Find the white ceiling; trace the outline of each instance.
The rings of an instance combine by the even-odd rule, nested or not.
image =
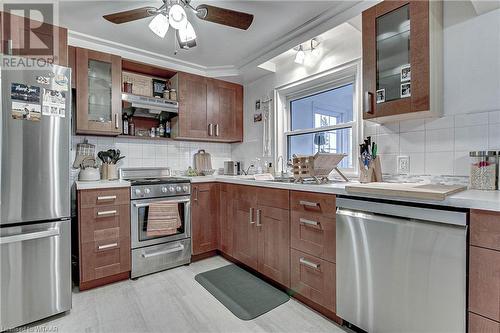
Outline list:
[[[147,26],[151,18],[118,25],[113,24],[103,19],[101,15],[151,5],[160,7],[161,1],[68,1],[60,3],[60,21],[62,25],[73,31],[155,53],[160,55],[179,58],[181,60],[204,67],[237,66],[250,55],[259,51],[275,40],[284,37],[291,31],[316,17],[326,10],[335,6],[339,2],[331,1],[192,1],[193,6],[204,3],[250,13],[255,16],[252,26],[246,31],[232,28],[200,20],[189,13],[192,23],[198,36],[197,40],[198,46],[188,51],[182,51],[174,57],[174,31],[170,30],[166,38],[162,39],[151,33]]]

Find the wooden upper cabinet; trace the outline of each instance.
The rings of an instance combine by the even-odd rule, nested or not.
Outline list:
[[[179,130],[178,137],[184,139],[204,139],[208,137],[207,102],[207,79],[204,77],[196,75],[184,73],[179,73],[179,85],[178,89],[179,109]]]
[[[218,223],[219,195],[218,184],[214,183],[205,183],[201,184],[196,184],[192,186],[192,217],[191,221],[192,227],[192,251],[194,255],[196,255],[212,251],[217,249],[218,241]]]
[[[75,68],[73,72],[75,76],[76,98],[76,134],[114,135],[115,136],[121,134],[121,109],[122,105],[121,98],[121,57],[82,48],[75,48]]]
[[[223,81],[186,73],[179,73],[179,111],[178,132],[176,136],[177,139],[212,141],[217,142],[238,142],[243,140],[243,87],[239,85]]]
[[[19,56],[42,58],[52,61],[55,65],[68,66],[68,58],[67,29],[42,22],[0,11],[1,31],[0,30],[1,42],[0,48],[2,54],[9,54]],[[30,38],[33,34],[37,38]]]
[[[209,126],[214,129],[209,132],[209,136],[217,139],[234,142],[242,141],[243,139],[243,88],[241,85],[214,79],[208,79],[207,84],[207,115]]]
[[[405,1],[391,1],[382,2],[362,13],[363,67],[363,92],[364,96],[363,111],[363,118],[379,122],[385,122],[422,117],[438,116],[442,113],[443,69],[442,46],[442,2],[425,0]]]

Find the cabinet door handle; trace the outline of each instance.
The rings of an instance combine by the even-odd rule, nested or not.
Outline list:
[[[118,129],[119,129],[118,114],[116,114],[114,115],[115,119],[115,128]]]
[[[318,207],[319,205],[319,203],[306,201],[301,200],[300,202],[299,200],[299,204],[303,206],[312,207]]]
[[[196,202],[198,201],[198,189],[196,186],[194,189],[195,194],[194,192],[195,195],[193,200]]]
[[[364,99],[364,103],[365,113],[372,114],[374,113],[374,103],[373,105],[374,94],[371,92],[366,91],[365,94]]]
[[[118,246],[118,243],[113,243],[109,244],[98,246],[98,250],[101,250],[110,248]]]
[[[310,261],[304,258],[300,258],[299,261],[302,264],[306,266],[310,267],[314,269],[318,269],[320,266],[320,264],[317,264]]]
[[[219,134],[219,124],[215,124],[215,136],[217,136],[218,138]]]
[[[302,224],[312,226],[319,226],[319,222],[315,221],[302,218],[300,218],[299,221]]]
[[[115,210],[111,210],[109,211],[101,211],[97,212],[97,216],[99,217],[111,215],[114,215],[118,212]]]
[[[111,196],[98,196],[97,199],[99,201],[107,201],[116,200],[117,198],[116,194]]]
[[[261,217],[262,211],[259,209],[257,209],[256,214],[256,226],[258,227],[262,227],[261,221]]]
[[[208,134],[209,136],[213,136],[213,125],[211,122],[208,126]]]
[[[254,223],[253,218],[254,208],[250,208],[249,211],[249,222],[250,224],[254,224],[255,222]]]

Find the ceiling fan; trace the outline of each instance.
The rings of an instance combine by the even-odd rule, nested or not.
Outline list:
[[[190,4],[191,0],[162,0],[163,4],[158,8],[150,6],[104,15],[103,18],[115,24],[121,24],[149,17],[154,16],[153,20],[150,22],[149,27],[158,37],[164,38],[170,26],[176,30],[176,36],[180,46],[184,49],[188,49],[196,46],[196,34],[191,24],[188,20],[186,10],[193,12],[196,17],[203,20],[244,30],[248,29],[252,23],[254,16],[246,13],[204,4],[199,5],[195,8]]]

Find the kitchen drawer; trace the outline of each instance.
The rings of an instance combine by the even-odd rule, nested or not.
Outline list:
[[[90,208],[84,208],[80,209],[79,223],[80,227],[80,242],[83,243],[93,242],[100,238],[106,237],[106,234],[113,233],[118,233],[120,239],[130,239],[130,209],[128,203],[127,205],[113,206],[106,206]]]
[[[469,257],[469,310],[477,314],[496,321],[500,321],[500,252],[473,246],[470,246]]]
[[[130,245],[130,239],[118,240],[120,239],[108,239],[80,245],[81,247],[81,252],[80,259],[82,263],[80,275],[81,282],[86,282],[110,276],[124,272],[130,271],[131,264],[130,259],[131,252]]]
[[[468,326],[469,328],[468,333],[500,333],[500,323],[478,315],[471,312],[469,312],[469,321]]]
[[[303,212],[292,211],[291,216],[291,247],[295,249],[331,262],[335,262],[336,242],[336,233],[335,218],[313,215]]]
[[[132,250],[132,264],[133,268],[131,278],[133,278],[171,268],[190,263],[191,259],[191,239],[188,238],[177,241],[135,249]]]
[[[287,190],[278,189],[264,188],[258,187],[256,189],[257,201],[257,205],[283,209],[289,210],[289,191]]]
[[[470,244],[477,246],[496,250],[500,250],[500,213],[486,211],[472,210],[470,218],[471,219],[470,226]]]
[[[293,211],[302,213],[307,214],[311,217],[316,216],[322,216],[330,218],[335,218],[336,214],[336,204],[334,195],[305,192],[292,191],[290,197],[290,209]]]
[[[78,191],[79,195],[79,204],[81,208],[105,206],[113,205],[130,204],[130,188],[126,188],[111,188],[107,189],[87,190],[82,190]]]
[[[291,252],[291,289],[306,298],[334,312],[335,312],[335,289],[336,285],[335,264],[326,261],[299,251],[292,249]]]

